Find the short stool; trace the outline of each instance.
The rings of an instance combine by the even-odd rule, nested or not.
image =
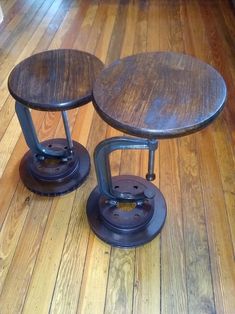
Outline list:
[[[92,88],[94,80],[103,68],[102,62],[94,56],[88,53],[70,49],[59,49],[46,51],[34,55],[24,60],[15,67],[10,74],[8,81],[8,86],[10,93],[16,101],[16,112],[27,144],[30,149],[25,155],[21,161],[19,169],[21,179],[27,188],[33,192],[41,195],[52,196],[60,195],[72,191],[82,184],[88,175],[90,168],[90,159],[87,150],[80,144],[72,140],[66,111],[86,104],[92,100]],[[35,129],[29,108],[44,111],[60,111],[63,119],[66,138],[50,139],[40,143]]]
[[[90,194],[87,204],[87,214],[90,225],[95,234],[104,241],[114,246],[123,247],[133,247],[141,245],[150,241],[160,232],[165,222],[167,209],[164,197],[158,188],[151,181],[155,179],[154,168],[154,155],[158,145],[158,140],[183,136],[199,130],[212,122],[222,109],[226,98],[226,85],[220,74],[211,66],[188,55],[170,52],[153,52],[134,55],[116,61],[103,70],[95,82],[93,91],[94,105],[101,118],[113,127],[124,132],[138,137],[117,137],[106,139],[95,148],[94,156],[98,185]],[[109,160],[109,154],[113,151],[120,149],[145,149],[149,151],[148,171],[146,178],[130,175],[125,175],[112,177]],[[131,208],[128,211],[125,206]]]

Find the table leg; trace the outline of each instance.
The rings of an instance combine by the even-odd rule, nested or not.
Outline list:
[[[31,115],[29,109],[16,101],[16,111],[25,139],[27,144],[30,149],[23,158],[20,165],[20,175],[23,182],[27,188],[36,193],[41,195],[54,196],[70,192],[82,184],[88,175],[90,170],[90,159],[87,150],[79,143],[72,141],[68,121],[66,112],[62,112],[63,119],[66,137],[66,139],[51,139],[40,143],[38,139]]]
[[[138,176],[122,176],[112,177],[110,168],[109,155],[112,151],[119,149],[147,149],[151,151],[150,157],[153,158],[157,145],[157,141],[153,140],[123,137],[114,137],[103,141],[96,147],[94,156],[98,185],[91,193],[87,203],[87,212],[88,220],[92,229],[96,235],[106,242],[112,245],[122,247],[134,247],[148,242],[154,238],[160,231],[165,222],[166,214],[166,204],[163,195],[155,185],[148,181]],[[152,159],[148,168],[149,179],[153,178],[153,161]]]

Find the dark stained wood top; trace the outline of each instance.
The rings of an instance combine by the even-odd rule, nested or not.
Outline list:
[[[60,49],[56,50],[46,51],[31,56],[20,63],[13,69],[9,77],[8,83],[8,87],[11,94],[17,101],[34,109],[50,111],[64,110],[83,105],[91,101],[92,95],[92,89],[94,80],[103,68],[103,63],[96,57],[88,53],[80,51],[67,49]]]
[[[95,83],[93,92],[95,108],[103,119],[108,123],[118,129],[130,134],[145,137],[166,138],[185,135],[194,132],[210,123],[219,113],[222,109],[226,98],[226,86],[222,77],[214,68],[203,62],[193,57],[187,55],[170,52],[154,52],[152,53],[143,53],[121,59],[116,61],[102,71]]]

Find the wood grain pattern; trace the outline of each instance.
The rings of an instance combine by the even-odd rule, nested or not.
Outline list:
[[[42,244],[39,251],[28,290],[27,297],[24,304],[24,311],[30,313],[30,312],[37,313],[48,313],[50,302],[53,292],[58,267],[59,267],[60,260],[68,224],[71,212],[67,208],[71,208],[74,200],[73,195],[69,197],[62,197],[53,201],[52,207],[50,212],[45,230],[43,235]],[[56,244],[56,251],[54,248]],[[45,272],[42,270],[48,270]]]
[[[157,314],[161,312],[161,288],[160,284],[161,280],[160,259],[160,253],[161,236],[157,236],[153,241],[142,247],[136,248],[135,265],[135,271],[133,297],[133,313],[138,313],[140,314],[149,313]],[[154,1],[151,1],[146,9],[145,15],[145,19],[147,19],[146,31],[143,35],[146,38],[144,50],[151,51],[158,51],[159,49],[159,8]],[[140,176],[145,177],[148,163],[148,154],[146,150],[140,153]],[[156,179],[152,182],[159,188],[159,148],[155,154],[155,169]]]
[[[188,309],[189,313],[211,313],[215,312],[215,303],[213,290],[212,277],[210,265],[210,256],[208,252],[209,244],[208,242],[206,220],[202,192],[200,184],[200,173],[195,136],[192,136],[178,139],[179,157],[179,165],[181,181],[182,197],[182,209],[183,213],[182,217],[185,253],[185,261],[187,296]],[[184,48],[194,55],[194,41],[190,35],[190,30],[186,24],[183,29],[181,26],[179,32],[185,39]],[[198,36],[205,36],[203,27],[199,27],[195,39]],[[184,12],[181,19],[184,24],[187,17]],[[200,14],[193,17],[200,22]],[[171,41],[171,45],[175,45],[175,41]],[[196,284],[200,281],[200,285]]]
[[[45,229],[43,244],[41,247],[29,289],[27,298],[24,307],[24,312],[45,313],[49,311],[57,313],[63,313],[69,311],[76,311],[77,303],[77,298],[81,282],[81,271],[87,248],[85,244],[88,239],[89,231],[86,225],[85,218],[81,209],[85,205],[85,198],[82,202],[81,195],[78,203],[74,192],[69,198],[61,198],[53,201],[52,208],[49,218],[48,228]],[[83,145],[87,144],[89,128],[82,128],[83,125],[90,126],[92,121],[93,111],[90,105],[88,109],[86,106],[78,109],[68,111],[70,124],[73,130],[72,137]],[[82,26],[91,18],[88,11],[81,25],[81,33],[83,33]],[[63,127],[58,125],[57,137],[61,137],[64,135],[61,131]],[[57,240],[57,250],[53,250],[52,246],[55,242],[51,240],[55,236]],[[50,276],[46,272],[43,276],[37,277],[44,268],[48,269]],[[79,46],[83,49],[89,42],[81,41]],[[81,251],[80,247],[82,243],[84,249],[77,257],[77,250]],[[45,252],[51,252],[47,259],[43,259]],[[61,288],[64,289],[65,285],[67,293],[61,293]],[[39,285],[43,286],[46,285],[47,289],[39,289]],[[89,31],[90,33],[94,23],[90,23]],[[75,206],[72,212],[73,204],[79,203],[79,207]],[[70,245],[75,239],[77,246]],[[49,303],[53,295],[53,304]],[[58,284],[54,288],[56,279]],[[61,255],[65,254],[65,260]],[[72,293],[75,289],[77,293]],[[64,276],[65,273],[70,275]],[[58,267],[60,270],[58,275]],[[79,111],[77,116],[76,111]],[[76,123],[75,127],[72,126]]]
[[[103,243],[102,246],[100,240],[96,240],[97,245],[93,248],[94,252],[90,258],[90,262],[96,265],[92,270],[86,269],[84,271],[83,279],[81,289],[80,299],[78,304],[77,313],[96,313],[105,312],[107,307],[106,300],[110,297],[107,294],[107,285],[109,280],[110,274],[110,262],[111,248]],[[104,51],[106,51],[107,58],[111,58],[116,51],[113,50],[112,45],[108,45],[102,40],[103,46],[102,53],[102,61],[104,57],[105,59]],[[119,40],[123,39],[123,34],[119,35],[116,38],[116,33],[110,32],[109,37],[110,42],[117,40],[117,45],[120,46]],[[115,30],[117,24],[120,26],[120,24],[116,22],[121,18],[123,22],[123,17],[120,16],[120,11],[118,11],[118,6],[115,7],[116,20],[111,24]],[[97,285],[93,278],[98,278],[103,283],[102,286],[99,286],[99,291],[93,288],[93,284]],[[102,120],[102,124],[99,118],[95,114],[94,119],[94,123],[99,125],[106,125]],[[94,236],[92,233],[89,238],[88,248],[94,244]],[[97,249],[102,252],[99,255],[102,262],[98,268],[97,262],[97,257],[99,253]],[[94,175],[94,186],[97,184]],[[102,48],[98,44],[97,48]],[[114,33],[115,38],[112,37]],[[107,124],[105,127],[107,129]],[[92,147],[93,152],[94,147]]]
[[[136,284],[137,278],[135,278],[136,264],[139,264],[139,259],[141,254],[136,258],[136,249],[122,250],[112,248],[111,253],[109,269],[109,274],[107,286],[105,313],[114,313],[118,312],[123,313],[131,313],[135,311],[134,304],[141,300],[138,297],[134,299],[134,289],[136,289]],[[127,15],[126,30],[122,37],[118,36],[114,38],[118,41],[113,45],[119,47],[122,39],[123,42],[120,57],[130,54],[139,49],[145,51],[146,47],[146,27],[147,13],[146,6],[142,2],[137,5],[139,6],[133,6],[130,2],[125,15],[123,11],[122,18]],[[115,160],[112,164],[116,165],[115,172],[113,168],[112,175],[129,174],[139,175],[140,170],[137,165],[140,163],[141,155],[140,151],[124,151],[120,152],[116,152],[116,156]],[[106,135],[113,136],[118,136],[120,132],[113,129]],[[127,46],[123,45],[128,42]],[[136,32],[132,32],[134,28]],[[113,53],[113,49],[109,52]]]
[[[0,102],[1,112],[1,119],[4,119],[4,113],[7,112],[7,118],[2,125],[1,122],[1,129],[3,133],[6,131],[5,140],[3,138],[3,147],[5,146],[4,141],[9,138],[9,131],[10,133],[14,132],[14,136],[12,138],[11,145],[7,144],[8,148],[7,151],[1,152],[2,168],[4,168],[8,161],[10,157],[21,132],[18,123],[19,122],[15,123],[17,119],[13,114],[14,110],[14,101],[12,97],[8,98],[9,94],[7,90],[7,84],[8,72],[2,72],[1,73],[2,77],[6,76],[4,81],[0,88],[0,92],[1,98]],[[37,51],[42,48],[42,41],[39,33],[36,30],[34,38],[28,42],[26,46],[20,46],[21,52],[19,56],[17,53],[17,59],[13,62],[17,63],[26,57],[34,51]],[[57,17],[57,12],[58,9],[57,5],[57,0],[54,5],[48,11],[47,18],[51,19],[50,18],[52,11],[56,15],[50,24],[50,28],[54,31],[50,31],[50,35],[56,32],[56,23],[60,22],[61,16]],[[12,60],[10,54],[10,58],[7,57],[6,62],[3,63],[7,65],[8,71],[11,70],[11,66],[13,66]],[[43,43],[46,49],[48,48],[48,41],[50,44],[50,37],[49,35]],[[58,7],[62,10],[66,9],[68,3],[64,3]],[[8,125],[12,125],[13,130],[12,132],[11,128],[4,129],[4,124]],[[44,25],[44,31],[46,30],[47,24],[44,19],[41,24]],[[13,117],[15,122],[10,124]]]
[[[203,205],[202,191],[200,185],[200,172],[196,149],[195,136],[191,136],[178,141],[180,161],[179,165],[181,180],[182,201],[183,221],[183,227],[185,251],[185,259],[186,277],[188,305],[189,313],[211,313],[215,312],[215,308],[212,283],[212,277],[210,271],[210,257],[208,253],[208,243],[206,227],[206,220]]]
[[[52,313],[76,312],[78,307],[78,311],[86,311],[89,313],[98,313],[102,310],[105,301],[104,297],[106,289],[106,282],[108,273],[109,251],[109,247],[105,246],[104,256],[102,246],[98,246],[98,252],[96,249],[97,245],[94,246],[94,252],[90,252],[90,258],[91,265],[98,262],[100,259],[104,260],[104,265],[99,265],[91,270],[89,266],[85,273],[84,266],[88,247],[93,247],[94,240],[94,236],[89,236],[90,232],[87,222],[84,209],[89,191],[95,186],[96,182],[94,170],[92,169],[90,176],[90,181],[85,183],[81,188],[80,193],[76,195],[69,226],[64,248],[64,253],[61,262],[52,301],[51,308]],[[97,17],[91,9],[88,20],[92,27],[87,44],[91,49],[92,45],[97,39],[97,32],[100,28],[96,28],[95,17],[97,22],[105,18],[104,27],[105,31],[105,35],[102,31],[97,43],[97,56],[104,60],[107,53],[108,45],[103,39],[104,34],[107,40],[111,36],[112,28],[107,29],[106,25],[110,18],[105,14],[110,13],[114,15],[117,9],[117,5],[111,4],[97,10],[96,7]],[[94,125],[91,132],[87,146],[92,152],[97,144],[97,137],[105,136],[106,129],[104,123],[98,118],[92,116],[94,108],[90,105],[84,107],[84,110],[89,109],[85,115],[86,121],[81,116],[77,121],[75,128],[81,136],[81,143],[88,135],[86,133],[88,121]],[[100,285],[98,290],[93,288],[93,281],[100,277]],[[83,31],[87,35],[88,22],[86,21],[82,27],[81,38],[83,38]],[[81,46],[81,41],[75,41],[76,48]],[[91,24],[91,15],[95,24]],[[79,297],[82,292],[84,297]],[[66,294],[64,291],[66,286]]]
[[[8,272],[4,282],[4,287],[0,296],[1,310],[4,313],[12,312],[13,313],[21,312],[23,307],[24,301],[34,266],[37,254],[42,238],[43,232],[47,219],[49,210],[51,206],[51,201],[49,201],[45,198],[40,198],[35,197],[31,204],[31,209],[28,214],[19,241],[17,254],[15,254],[8,270]],[[28,236],[29,231],[31,236],[29,242]],[[12,296],[14,296],[14,301],[12,304]],[[19,268],[21,272],[17,272]]]
[[[27,264],[23,265],[23,263],[21,267],[22,269],[22,279],[19,283],[18,289],[23,293],[18,293],[18,299],[19,303],[17,308],[16,306],[15,311],[17,312],[21,310],[18,308],[23,306],[23,301],[25,297],[25,291],[27,291],[27,287],[28,281],[32,273],[32,269],[30,272],[27,272]],[[51,135],[55,132],[55,126],[58,121],[59,123],[59,120],[54,118],[52,122],[51,117],[50,118],[51,113],[49,113],[43,121],[44,126],[39,134],[39,137],[47,137]],[[8,254],[7,259],[8,263],[8,267],[4,267],[4,271],[6,275],[9,270],[10,262],[14,252],[14,246],[16,246],[17,242],[11,241],[12,245],[14,245],[13,247],[9,247],[8,250]],[[12,233],[12,232],[17,234],[17,231],[22,229],[23,225],[23,223],[19,223],[16,230],[14,230],[15,226],[13,225],[8,225],[11,226],[10,232]],[[38,126],[42,120],[44,114],[41,113],[36,115],[36,127],[39,127]],[[34,256],[32,259],[32,263],[34,263],[36,258],[37,250],[36,251]],[[25,289],[20,289],[21,285],[26,285]],[[19,263],[19,259],[16,259],[15,264]],[[50,126],[53,124],[54,128]],[[23,145],[24,149],[25,149],[25,145]],[[13,210],[14,208],[15,207],[10,208]],[[27,278],[23,276],[27,276],[29,278]],[[7,297],[3,297],[6,299],[7,301]],[[41,236],[40,232],[38,235]],[[7,305],[5,306],[9,306],[9,304]],[[17,171],[17,169],[14,170]],[[19,222],[21,222],[20,219]],[[23,267],[26,266],[26,268]],[[11,283],[11,278],[10,281]],[[7,312],[7,307],[6,310]],[[41,117],[41,121],[40,120]]]
[[[190,56],[171,52],[154,52],[152,53],[144,53],[118,60],[102,71],[95,83],[93,92],[94,96],[94,103],[97,111],[106,122],[119,129],[133,135],[146,137],[167,138],[191,133],[209,124],[219,113],[222,109],[226,98],[226,87],[223,79],[217,71],[208,65]]]
[[[179,174],[178,160],[179,160],[177,141],[170,142],[166,141],[161,141],[159,149],[159,153],[160,165],[159,163],[160,188],[166,198],[168,212],[167,215],[166,223],[161,234],[160,253],[161,277],[160,275],[161,289],[161,313],[169,313],[173,308],[173,312],[178,313],[189,313],[188,308],[187,296],[186,275],[185,261],[184,242],[181,196],[178,194],[181,188]],[[160,29],[162,30],[159,35],[159,44],[161,50],[174,50],[171,33],[174,31],[170,28],[169,7],[165,1],[158,4]],[[180,51],[184,51],[184,42],[181,42]],[[181,6],[179,3],[175,6],[176,10],[181,10]],[[175,23],[181,23],[178,18]],[[185,291],[182,294],[178,291]]]
[[[133,291],[134,271],[135,249],[122,251],[113,247],[110,263],[109,274],[109,278],[107,286],[108,292],[105,308],[105,313],[131,313],[133,305],[132,303],[133,301],[132,297]]]
[[[70,109],[88,103],[92,98],[92,87],[95,79],[103,67],[102,62],[94,56],[88,53],[70,49],[59,49],[57,50],[52,50],[36,54],[24,60],[14,68],[9,77],[8,83],[9,91],[14,98],[21,103],[34,109],[50,111],[65,110]]]
[[[53,36],[56,31],[58,27],[58,23],[60,22],[61,17],[58,13],[60,12],[59,9],[61,10],[66,9],[66,5],[60,0],[54,2],[38,26],[36,30],[26,44],[21,44],[14,57],[10,53],[10,55],[5,56],[7,62],[4,62],[4,72],[2,68],[1,75],[2,79],[4,78],[0,88],[0,92],[1,98],[0,103],[0,107],[2,107],[5,101],[8,96],[7,87],[7,82],[9,73],[15,65],[24,59],[29,56],[34,52],[38,52],[42,50],[48,49],[51,40],[51,36]],[[43,40],[42,37],[46,32],[46,39]]]
[[[216,222],[220,221],[220,225],[223,230],[229,230],[229,224],[227,218],[227,213],[225,209],[223,193],[223,189],[218,171],[219,167],[225,168],[228,162],[232,164],[234,170],[234,161],[232,157],[227,151],[228,157],[224,156],[222,162],[220,154],[216,156],[215,149],[221,141],[219,135],[212,131],[216,125],[212,125],[213,129],[209,128],[203,132],[198,134],[197,141],[198,150],[205,158],[200,160],[200,168],[202,190],[206,221],[207,225],[208,241],[210,252],[217,252],[218,247],[224,247],[227,235],[231,240],[231,232],[221,235],[219,239],[212,235],[212,230],[215,230]],[[202,8],[195,2],[192,6],[187,8],[190,21],[189,25],[191,30],[203,36],[205,43],[204,47],[197,45],[197,40],[201,37],[192,36],[192,42],[194,50],[202,58],[214,63],[224,74],[226,80],[230,81],[229,77],[230,73],[224,69],[222,58],[219,52],[221,48],[216,39],[217,27],[212,30],[207,20],[209,12],[207,5]],[[233,278],[235,270],[233,266],[226,264],[231,262],[230,258],[226,258],[224,254],[210,254],[210,260],[211,270],[214,292],[214,300],[218,313],[229,313],[233,310],[230,307],[230,301],[226,305],[226,301],[221,298],[221,292],[226,293],[227,297],[230,298],[230,291],[227,291],[228,287],[224,276],[220,276],[221,272],[226,271],[226,269],[231,268],[231,278]],[[192,25],[193,21],[196,21],[200,18],[203,23],[207,26],[206,30],[201,23],[196,32]],[[230,213],[233,208],[233,202],[231,198],[226,210]],[[215,204],[211,198],[215,192],[220,199]],[[227,116],[227,110],[230,105],[231,97],[227,104],[226,109],[220,119],[225,115]],[[226,119],[228,128],[232,119],[233,121],[233,115],[229,114],[229,119]],[[205,195],[204,184],[212,185],[210,188]],[[230,251],[233,247],[229,245],[227,249],[228,257],[234,251]],[[213,207],[213,217],[219,214],[221,217],[214,220],[210,215],[212,214],[211,210]],[[201,151],[207,146],[206,152]],[[223,135],[227,132],[224,128]],[[205,179],[208,174],[209,180]],[[222,175],[224,181],[225,174]],[[209,201],[209,209],[207,206]],[[230,142],[233,142],[230,137]],[[220,156],[219,160],[216,159]],[[211,18],[214,18],[212,14]],[[230,89],[228,83],[228,89]],[[218,168],[216,169],[216,163]]]
[[[211,25],[208,21],[209,11],[209,7],[205,4],[202,11],[201,7],[200,10],[202,19],[205,25],[208,30],[207,36],[208,40],[208,43],[210,47],[211,55],[210,53],[211,58],[217,65],[220,71],[228,82],[228,86],[230,91],[230,100],[235,97],[235,91],[230,85],[235,76],[234,75],[234,67],[233,58],[231,58],[231,49],[234,45],[233,40],[231,42],[232,44],[228,46],[229,39],[226,35],[227,27],[224,31],[223,23],[222,19],[215,18],[218,13],[215,6],[212,12],[211,19],[215,23],[215,27],[212,29]],[[235,138],[234,119],[233,119],[235,112],[233,104],[229,101],[228,101],[225,112],[226,116],[227,123],[230,129],[234,145],[235,143]],[[220,36],[222,42],[219,44],[215,37]],[[225,66],[225,60],[228,60],[229,66]],[[219,24],[219,28],[216,24],[217,20]],[[228,38],[226,41],[224,38],[224,36]],[[226,53],[222,53],[223,50]]]
[[[4,198],[1,198],[0,205],[1,209],[0,214],[0,230],[2,226],[12,200],[14,196],[15,191],[19,181],[19,176],[18,169],[20,160],[18,158],[19,154],[21,157],[27,151],[27,147],[23,137],[21,135],[15,147],[15,154],[11,154],[9,161],[5,169],[2,177],[0,181],[0,188],[5,191]],[[41,114],[37,115],[35,120],[34,118],[34,120],[37,127],[40,126],[41,123],[44,117],[44,113],[42,111]]]
[[[162,313],[170,313],[173,308],[175,313],[189,313],[188,307],[186,279],[185,256],[184,239],[182,213],[182,202],[180,193],[181,189],[181,184],[179,175],[178,158],[179,160],[178,149],[176,140],[174,140],[161,142],[160,153],[160,188],[166,200],[168,212],[166,222],[161,233],[161,263],[162,267],[161,272],[161,305]]]
[[[10,206],[9,210],[3,225],[2,231],[11,237],[18,234],[23,233],[24,223],[26,223],[26,217],[30,216],[29,224],[33,223],[37,216],[30,213],[30,211],[34,211],[34,207],[37,208],[34,202],[35,195],[33,195],[26,189],[26,193],[22,193],[22,183],[19,182],[11,204],[17,204],[14,206]],[[4,254],[2,260],[4,267],[1,276],[1,284],[11,284],[12,280],[15,280],[15,277],[8,276],[12,263],[18,265],[20,262],[21,274],[21,279],[18,283],[18,286],[14,286],[14,289],[18,289],[17,294],[18,298],[15,304],[15,312],[19,311],[23,306],[25,295],[28,288],[29,280],[32,274],[32,269],[28,269],[29,264],[26,263],[24,264],[20,254],[17,258],[14,254],[15,249],[20,244],[18,235],[18,238],[13,237],[10,245],[4,245],[5,256]],[[44,217],[39,215],[37,219],[43,219],[40,228],[43,230],[36,230],[35,238],[28,242],[27,235],[25,240],[24,237],[22,246],[30,246],[26,253],[32,255],[30,258],[30,265],[34,265],[37,255],[39,247],[39,244],[36,245],[37,241],[40,243],[40,239],[42,235],[49,212],[51,206],[51,202],[46,202],[47,210]],[[48,136],[52,136],[56,129],[50,127],[47,129],[39,128],[39,135],[45,136],[46,133]],[[7,301],[5,310],[7,312],[10,307],[11,299],[11,295],[6,294],[3,299]],[[19,216],[18,222],[16,225],[13,218]],[[54,127],[59,120],[54,119],[53,121]],[[47,121],[48,115],[44,120],[46,125],[48,125]],[[39,118],[36,124],[41,122]],[[19,181],[18,175],[16,183]],[[50,116],[48,121],[51,121]],[[27,260],[29,257],[27,254]],[[4,227],[5,224],[7,228]],[[23,187],[24,191],[25,187]]]
[[[232,240],[233,245],[234,257],[235,255],[235,209],[234,211],[235,205],[234,191],[235,189],[235,178],[234,163],[233,152],[229,144],[230,136],[229,131],[223,118],[224,117],[220,117],[213,126],[213,131],[214,136],[213,141],[215,149],[219,167],[221,173],[221,177],[224,194],[226,205]]]
[[[234,293],[235,295],[235,273],[233,249],[227,216],[226,213],[226,208],[221,181],[219,170],[216,165],[217,161],[216,162],[214,147],[209,144],[213,142],[209,130],[204,130],[204,132],[199,134],[198,139],[198,145],[201,147],[200,152],[200,160],[202,187],[204,203],[206,213],[208,233],[208,238],[211,255],[210,254],[216,308],[218,312],[225,313],[232,313],[235,306]],[[210,186],[210,187],[205,194],[205,186]],[[217,197],[215,200],[215,194]]]
[[[234,33],[235,17],[229,0],[202,1],[198,0],[150,0],[122,1],[110,0],[51,0],[47,1],[25,0],[3,0],[2,5],[5,13],[4,21],[0,26],[1,49],[0,54],[0,161],[2,175],[0,182],[1,197],[0,202],[0,314],[39,313],[118,313],[191,314],[204,313],[233,314],[235,306],[234,222],[235,204],[234,190],[235,104],[234,89],[235,73],[234,50]],[[156,156],[156,184],[163,191],[168,207],[167,220],[161,234],[149,244],[134,250],[115,250],[95,238],[88,225],[85,212],[86,200],[97,183],[93,165],[88,181],[75,192],[52,200],[35,196],[25,188],[19,180],[18,168],[20,160],[27,149],[14,112],[14,101],[7,90],[7,79],[12,68],[24,59],[35,53],[58,48],[83,50],[94,54],[107,65],[118,59],[140,52],[173,51],[192,55],[213,66],[224,76],[228,90],[228,97],[225,108],[217,120],[205,130],[188,137],[161,141]],[[91,104],[68,111],[73,137],[87,147],[91,155],[100,139],[122,135],[121,131],[115,130],[100,119]],[[124,173],[146,175],[147,153],[118,151],[110,155],[113,174]],[[65,136],[60,114],[31,110],[40,139]]]

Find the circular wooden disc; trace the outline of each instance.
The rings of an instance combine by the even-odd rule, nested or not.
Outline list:
[[[103,63],[96,57],[88,53],[80,51],[67,49],[60,49],[58,50],[45,51],[34,55],[24,60],[15,67],[9,76],[8,87],[11,94],[15,99],[21,103],[34,109],[50,111],[65,110],[86,104],[92,99],[92,88],[94,80],[103,68]]]
[[[226,85],[221,75],[211,66],[188,55],[170,52],[155,52],[151,53],[143,53],[127,57],[116,61],[112,64],[102,71],[95,83],[93,92],[94,98],[94,104],[101,117],[109,124],[129,134],[146,137],[166,138],[185,135],[195,131],[209,124],[219,113],[222,109],[226,98]]]

